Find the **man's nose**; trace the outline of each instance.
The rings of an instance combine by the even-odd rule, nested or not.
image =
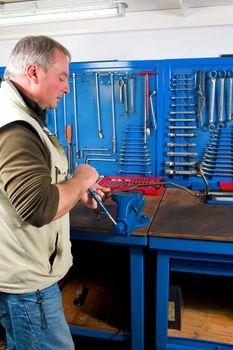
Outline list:
[[[67,81],[64,88],[64,93],[70,93],[70,88],[68,80]]]

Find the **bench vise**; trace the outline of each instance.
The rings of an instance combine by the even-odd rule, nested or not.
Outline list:
[[[116,218],[114,219],[99,198],[91,188],[87,190],[96,201],[102,210],[109,218],[113,224],[113,233],[120,235],[125,235],[129,236],[135,229],[149,225],[149,217],[142,214],[142,209],[145,203],[145,199],[142,193],[134,190],[124,191],[114,191],[112,194],[112,199],[117,205],[117,209]]]
[[[113,227],[113,233],[120,235],[125,235],[129,236],[134,230],[140,227],[143,227],[149,224],[149,217],[142,214],[142,209],[145,203],[145,199],[141,192],[132,190],[130,191],[114,191],[112,194],[112,199],[117,205],[117,209],[115,221],[116,223]]]

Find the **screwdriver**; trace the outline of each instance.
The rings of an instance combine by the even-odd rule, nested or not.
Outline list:
[[[72,170],[72,126],[69,124],[67,124],[66,129],[66,135],[68,147],[68,162],[69,174],[71,174]]]
[[[107,215],[114,225],[117,225],[116,221],[113,218],[107,209],[103,204],[99,198],[94,191],[90,188],[89,187],[88,191],[95,200],[97,203],[99,205],[106,215]]]

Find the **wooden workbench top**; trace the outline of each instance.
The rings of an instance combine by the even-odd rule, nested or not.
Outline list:
[[[233,205],[223,205],[207,204],[198,199],[181,189],[167,188],[165,192],[149,231],[149,235],[153,236],[205,240],[229,241],[233,241]]]
[[[112,232],[112,224],[110,220],[106,215],[101,213],[99,220],[97,214],[94,210],[89,209],[85,207],[85,205],[80,202],[70,211],[70,222],[71,230],[75,230],[99,232]],[[153,218],[163,194],[163,191],[161,195],[151,196],[146,195],[145,197],[146,201],[143,210],[143,214],[149,217],[151,222]],[[115,202],[110,199],[108,199],[104,204],[114,219],[116,216],[116,212],[117,206]],[[148,231],[149,225],[138,229],[134,231],[132,235],[146,236]]]

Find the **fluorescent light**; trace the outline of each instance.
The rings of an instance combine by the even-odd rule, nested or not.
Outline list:
[[[125,2],[117,1],[111,1],[110,5],[108,8],[105,3],[101,4],[101,3],[94,5],[93,4],[84,6],[75,6],[73,5],[61,7],[55,7],[57,6],[47,8],[44,6],[40,8],[38,2],[35,7],[35,1],[32,6],[30,2],[31,7],[23,10],[17,10],[8,11],[0,10],[0,26],[20,25],[38,23],[59,21],[78,20],[92,19],[124,16],[127,5]]]

